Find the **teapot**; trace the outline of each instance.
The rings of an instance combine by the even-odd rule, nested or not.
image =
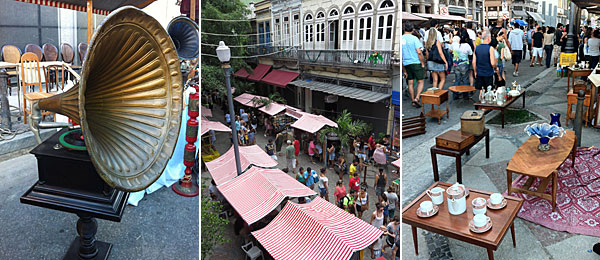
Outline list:
[[[504,87],[499,87],[496,91],[496,101],[498,105],[503,105],[506,100],[506,88]]]
[[[446,189],[447,194],[448,208],[450,214],[455,215],[460,215],[466,211],[466,197],[468,194],[468,190],[464,185],[457,183]]]

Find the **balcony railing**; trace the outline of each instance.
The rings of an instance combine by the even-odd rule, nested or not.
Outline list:
[[[298,59],[300,64],[305,65],[322,65],[341,66],[351,68],[359,68],[375,70],[390,70],[391,68],[393,51],[360,50],[298,50]],[[373,57],[374,58],[369,59],[374,53],[378,53],[382,59]]]
[[[297,60],[298,58],[298,51],[299,47],[297,46],[271,46],[270,48],[270,52],[274,54],[270,56],[273,58],[286,59],[290,59]]]

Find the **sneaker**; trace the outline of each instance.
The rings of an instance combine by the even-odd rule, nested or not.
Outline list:
[[[519,72],[516,72],[516,75],[514,76],[519,77]]]
[[[517,76],[516,72],[513,72],[512,76],[513,74],[513,77],[517,77]]]

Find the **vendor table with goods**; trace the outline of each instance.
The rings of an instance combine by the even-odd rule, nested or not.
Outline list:
[[[455,157],[456,163],[457,179],[458,183],[462,183],[462,167],[461,156],[466,153],[468,156],[470,153],[470,149],[485,137],[486,158],[489,158],[489,129],[486,128],[482,134],[478,136],[474,136],[474,140],[461,149],[451,149],[437,145],[437,144],[431,147],[430,150],[431,155],[433,172],[434,176],[434,181],[439,181],[439,175],[437,161],[437,155],[439,154],[448,156]],[[460,131],[455,131],[451,133],[460,133]]]
[[[501,112],[502,128],[504,128],[505,121],[504,116],[504,111],[513,103],[520,97],[522,97],[523,103],[522,108],[526,107],[525,106],[525,100],[526,92],[523,88],[523,90],[521,90],[519,95],[515,96],[508,95],[507,98],[506,102],[505,102],[500,105],[496,103],[484,103],[478,102],[474,104],[474,106],[476,110],[481,109],[485,109],[489,110],[485,112],[488,112],[491,110],[500,110]]]
[[[600,128],[600,122],[597,121],[600,117],[600,108],[599,110],[596,104],[598,86],[600,86],[600,74],[593,74],[588,77],[592,84],[591,93],[590,112],[591,110],[589,117],[590,123],[593,119],[593,126],[597,128]]]
[[[417,228],[423,229],[472,244],[486,248],[490,260],[494,259],[493,251],[496,251],[510,227],[512,237],[513,247],[516,247],[514,224],[514,220],[522,205],[523,200],[515,197],[509,196],[504,197],[502,205],[506,205],[499,209],[491,209],[488,203],[485,215],[489,217],[488,227],[488,231],[473,231],[472,220],[474,216],[473,212],[472,201],[476,198],[480,197],[489,202],[491,192],[483,191],[467,188],[469,192],[466,198],[466,209],[463,213],[456,215],[450,214],[448,203],[450,203],[446,198],[447,193],[443,195],[442,203],[438,205],[434,205],[433,213],[428,216],[418,215],[420,211],[420,204],[425,201],[432,201],[425,191],[402,209],[402,222],[411,226],[414,246],[416,255],[418,255]],[[436,187],[442,188],[444,194],[451,185],[447,183],[436,182],[427,189],[428,191]]]

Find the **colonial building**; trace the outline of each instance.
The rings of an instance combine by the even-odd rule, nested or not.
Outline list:
[[[448,11],[450,15],[457,15],[483,23],[484,19],[484,0],[435,0],[431,1],[425,0],[406,0],[408,1],[403,1],[404,7],[403,11],[413,13],[417,13],[440,14],[440,7],[448,7]]]
[[[537,1],[527,0],[487,0],[485,3],[487,14],[486,21],[488,25],[493,25],[498,17],[502,17],[502,12],[505,11],[509,14],[509,19],[520,19],[526,21],[531,24],[537,23],[541,25],[551,25],[555,26],[556,25],[549,22],[541,12]]]

